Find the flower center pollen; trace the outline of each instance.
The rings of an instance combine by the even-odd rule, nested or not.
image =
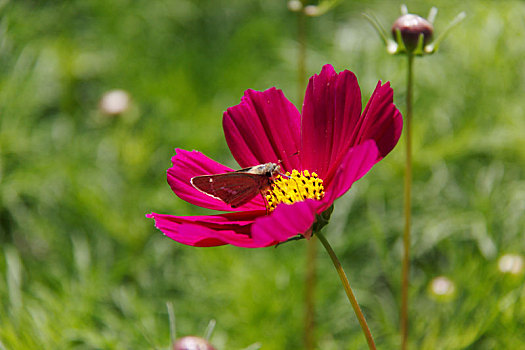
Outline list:
[[[270,211],[273,211],[279,203],[291,204],[309,199],[319,200],[323,198],[324,194],[323,180],[319,178],[315,172],[310,173],[307,169],[300,172],[294,169],[291,174],[287,171],[286,174],[277,176],[273,181],[271,187],[267,190],[266,195],[267,204]]]

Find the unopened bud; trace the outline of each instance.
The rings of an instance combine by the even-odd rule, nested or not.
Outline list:
[[[418,46],[420,35],[423,35],[423,47],[431,41],[433,34],[433,25],[425,19],[415,14],[405,14],[398,18],[394,23],[392,27],[392,33],[394,37],[394,40],[397,40],[397,31],[399,31],[404,44],[408,52],[413,52]]]
[[[182,338],[181,338],[176,341],[173,346],[173,350],[216,350],[209,342],[202,338],[194,336],[187,336]]]

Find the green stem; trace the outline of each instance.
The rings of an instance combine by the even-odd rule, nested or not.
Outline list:
[[[412,141],[411,132],[412,110],[413,86],[413,65],[414,55],[408,54],[407,84],[406,99],[406,114],[404,120],[404,126],[406,149],[405,176],[404,189],[404,228],[403,243],[404,249],[402,265],[402,293],[400,323],[401,321],[401,349],[406,350],[408,346],[408,299],[410,260],[411,224],[411,195],[412,173]]]
[[[331,258],[335,268],[340,278],[348,298],[357,317],[369,347],[371,350],[376,348],[372,335],[368,326],[365,318],[361,310],[350,286],[349,282],[340,262],[327,240],[321,232],[318,231],[314,233],[319,239],[325,248],[327,252]]]

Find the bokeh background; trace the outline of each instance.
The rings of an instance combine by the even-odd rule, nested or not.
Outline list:
[[[175,148],[196,149],[232,167],[237,167],[227,148],[221,127],[222,111],[238,103],[245,89],[281,88],[296,105],[302,98],[297,92],[297,19],[283,0],[89,0],[53,1],[1,0],[0,13],[0,349],[168,349],[170,341],[167,301],[173,304],[178,335],[203,334],[210,319],[218,321],[211,340],[218,349],[244,349],[257,342],[265,349],[298,349],[302,347],[305,258],[305,241],[264,249],[243,249],[234,247],[198,248],[183,246],[164,237],[144,215],[151,211],[191,216],[207,212],[175,197],[164,178]],[[413,250],[410,341],[414,349],[516,349],[525,347],[525,294],[522,256],[525,252],[525,3],[521,1],[406,1],[410,11],[425,16],[434,4],[440,10],[434,26],[438,35],[461,10],[468,16],[446,39],[438,53],[415,61]],[[399,346],[399,315],[404,141],[338,202],[326,234],[342,261],[380,349],[391,349]],[[344,1],[322,17],[307,19],[307,75],[318,73],[324,63],[332,63],[337,70],[350,69],[356,73],[366,102],[378,80],[392,82],[397,106],[404,112],[406,58],[388,55],[371,25],[362,16],[363,12],[375,14],[387,29],[399,15],[400,1]],[[316,335],[319,349],[364,349],[366,343],[327,255],[319,250],[316,295]],[[101,110],[102,96],[114,88],[124,90],[129,98],[128,108],[115,116]]]

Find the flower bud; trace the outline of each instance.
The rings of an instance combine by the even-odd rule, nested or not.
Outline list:
[[[173,350],[216,350],[209,342],[202,338],[194,336],[186,336],[179,339],[175,342],[173,346]]]
[[[411,14],[404,14],[396,20],[392,26],[392,33],[394,37],[394,40],[397,40],[397,31],[399,30],[404,44],[408,52],[413,52],[417,48],[420,35],[423,34],[423,47],[431,41],[433,33],[433,25],[425,19],[417,15]]]

